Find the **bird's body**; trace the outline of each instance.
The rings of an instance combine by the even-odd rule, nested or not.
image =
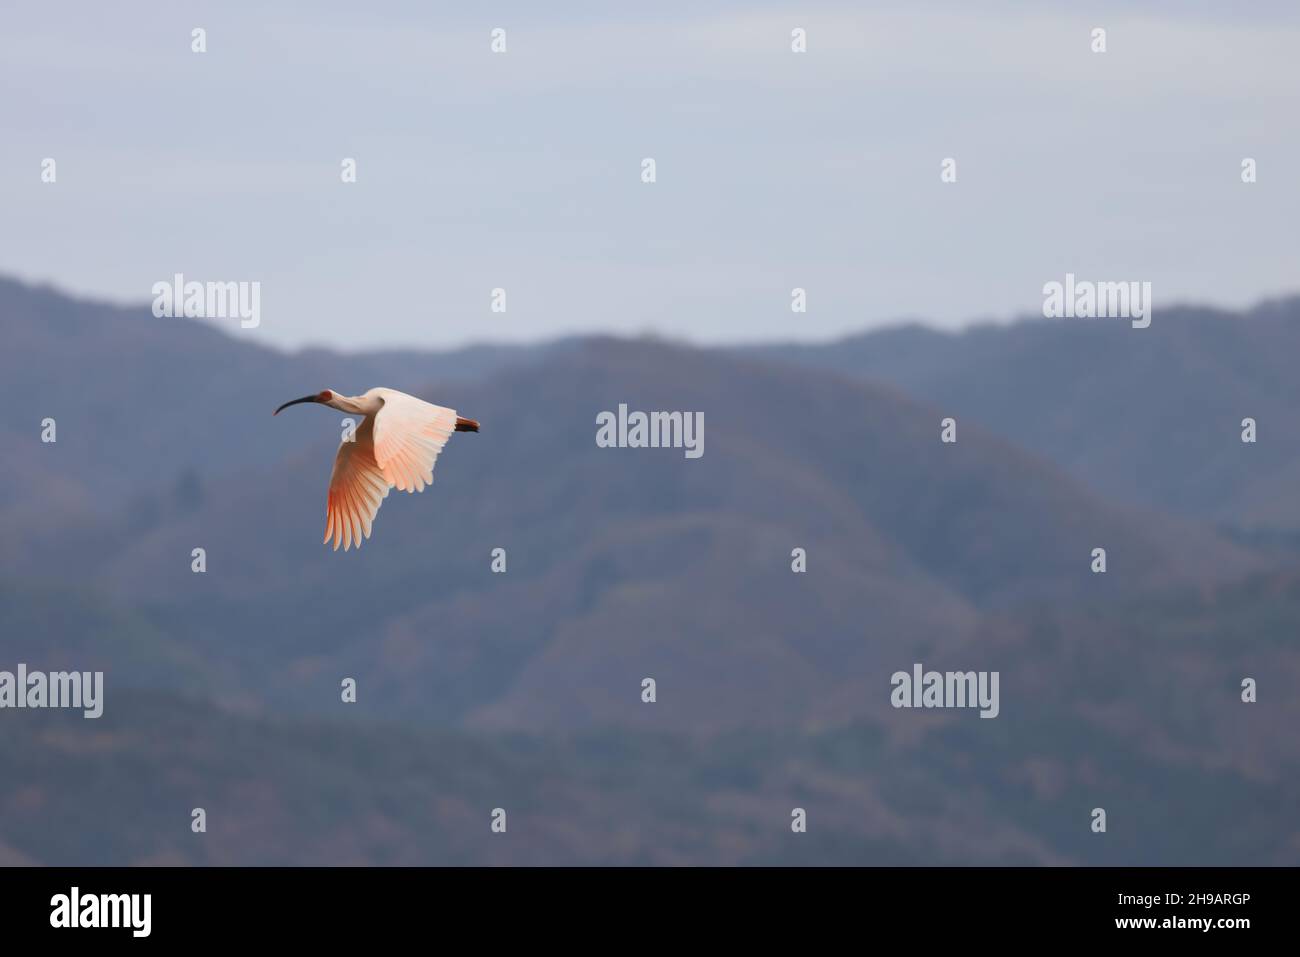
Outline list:
[[[432,480],[433,464],[454,431],[478,431],[478,422],[458,416],[455,410],[437,406],[399,391],[380,387],[371,389],[359,396],[348,396],[329,390],[283,404],[275,414],[290,405],[311,402],[325,405],[348,414],[365,417],[352,433],[343,438],[335,460],[327,497],[327,521],[324,542],[347,550],[370,536],[372,521],[391,487],[408,492],[422,491]]]

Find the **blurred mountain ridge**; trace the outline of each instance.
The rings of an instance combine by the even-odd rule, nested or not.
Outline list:
[[[832,346],[703,349],[661,340],[588,337],[537,347],[486,347],[446,353],[283,353],[189,320],[169,320],[0,280],[0,313],[9,346],[0,356],[0,647],[5,663],[105,669],[108,701],[102,723],[31,714],[5,744],[15,775],[0,795],[0,853],[15,861],[71,862],[90,840],[73,822],[96,800],[147,807],[131,835],[96,850],[96,863],[637,862],[1295,863],[1296,743],[1269,729],[1295,725],[1300,659],[1287,639],[1300,623],[1300,572],[1291,550],[1294,383],[1282,374],[1300,300],[1273,303],[1240,316],[1197,309],[1157,311],[1151,329],[1035,321],[953,335],[914,328],[871,332]],[[325,492],[342,416],[306,405],[272,418],[279,402],[326,387],[359,392],[379,383],[407,390],[481,420],[481,434],[454,435],[423,495],[390,494],[359,553],[322,548]],[[1002,717],[890,709],[888,676],[913,665],[1001,671]],[[618,407],[703,412],[705,455],[692,461],[673,449],[598,449],[595,416]],[[225,795],[252,841],[215,855],[166,834],[167,801],[189,802],[192,789]],[[529,779],[548,794],[516,851],[454,835],[485,824],[488,793],[531,794]],[[1135,803],[1108,851],[1087,843],[1086,812],[1108,792]],[[789,807],[813,801],[837,835],[789,846]],[[305,801],[302,780],[319,780],[323,796],[300,826],[285,823]],[[563,820],[564,801],[585,809],[600,839]],[[1237,697],[1246,674],[1268,688],[1252,706]],[[424,814],[440,820],[439,837],[409,842]],[[1242,416],[1259,419],[1260,443],[1239,442]],[[357,704],[340,703],[341,678],[357,678]],[[943,417],[958,419],[958,442],[939,442]],[[1196,827],[1215,835],[1188,846],[1175,830]],[[1090,572],[1093,548],[1107,548],[1107,574]],[[44,418],[57,419],[57,443],[39,441]],[[657,703],[640,701],[645,676],[656,678]],[[807,573],[791,572],[792,549],[806,549]],[[492,549],[506,549],[507,572],[491,572]],[[191,572],[193,548],[206,549],[207,572]],[[555,752],[558,770],[539,772],[536,755]],[[444,791],[453,764],[471,785]],[[56,784],[92,774],[82,793]],[[233,750],[258,739],[256,760]]]

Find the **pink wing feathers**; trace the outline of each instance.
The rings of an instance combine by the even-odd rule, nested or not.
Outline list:
[[[434,463],[456,426],[457,416],[454,410],[436,406],[396,390],[378,389],[371,391],[384,401],[378,412],[366,416],[354,434],[354,440],[342,442],[337,453],[328,493],[325,544],[333,540],[333,549],[357,547],[370,536],[373,519],[391,486],[409,492],[421,491],[431,482]]]
[[[359,549],[363,539],[369,537],[374,517],[389,490],[390,484],[375,460],[373,438],[373,420],[368,415],[356,430],[353,441],[342,441],[335,460],[327,498],[327,524],[324,541],[328,543],[332,537],[334,551],[343,543],[345,552],[354,545]]]
[[[410,492],[421,491],[431,482],[435,461],[456,427],[457,415],[454,410],[434,405],[404,393],[388,389],[377,389],[376,393],[385,401],[383,407],[374,417],[374,457],[388,482],[400,490]]]

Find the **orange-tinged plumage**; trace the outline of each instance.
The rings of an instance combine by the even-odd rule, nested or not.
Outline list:
[[[419,492],[432,483],[434,463],[454,431],[478,431],[478,422],[458,416],[455,410],[437,406],[396,390],[376,387],[360,396],[350,397],[329,390],[284,404],[276,413],[289,405],[306,402],[322,404],[364,418],[352,435],[340,443],[329,484],[324,543],[349,550],[370,536],[375,515],[391,487],[408,492]]]

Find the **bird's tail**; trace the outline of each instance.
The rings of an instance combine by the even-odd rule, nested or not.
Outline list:
[[[479,423],[475,420],[458,416],[456,422],[455,431],[460,432],[479,432]]]

